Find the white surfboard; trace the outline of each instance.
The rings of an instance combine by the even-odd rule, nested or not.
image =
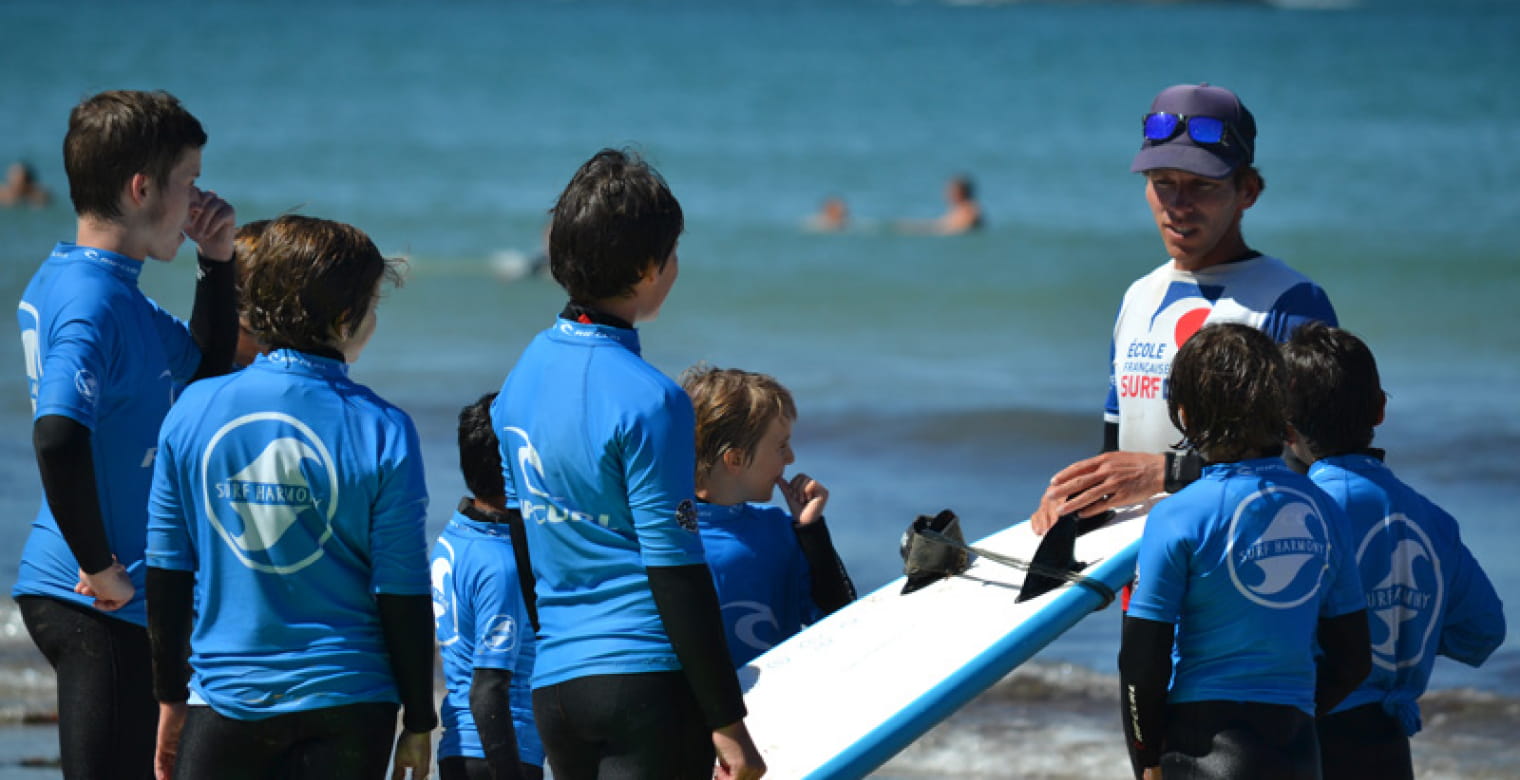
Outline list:
[[[903,595],[906,578],[899,578],[768,651],[738,672],[748,708],[747,727],[767,764],[769,778],[863,778],[1104,603],[1101,589],[1067,583],[1038,597],[1015,604],[1026,573],[979,556],[967,571]],[[1110,522],[1077,538],[1076,559],[1087,565],[1080,573],[1117,591],[1133,577],[1140,535],[1149,503],[1120,510]],[[1029,561],[1041,541],[1025,521],[972,544],[977,549]]]

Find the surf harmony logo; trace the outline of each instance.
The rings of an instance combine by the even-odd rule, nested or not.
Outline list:
[[[231,551],[248,569],[282,575],[298,572],[324,556],[324,546],[333,534],[332,522],[339,502],[339,484],[334,461],[324,442],[300,419],[278,412],[260,412],[239,417],[220,428],[206,446],[200,469],[206,516]]]
[[[1289,609],[1299,606],[1317,595],[1325,575],[1330,547],[1328,526],[1312,500],[1305,494],[1290,488],[1272,487],[1250,495],[1239,504],[1231,520],[1229,532],[1230,546],[1227,556],[1229,575],[1237,590],[1251,602],[1273,609]],[[1271,518],[1256,538],[1244,538],[1243,519],[1248,527],[1264,515]]]
[[[1356,554],[1365,582],[1376,578],[1376,583],[1367,589],[1371,634],[1373,662],[1383,669],[1394,670],[1419,665],[1429,650],[1437,615],[1441,613],[1444,597],[1444,582],[1439,558],[1429,537],[1420,526],[1401,513],[1395,513],[1369,529]]]

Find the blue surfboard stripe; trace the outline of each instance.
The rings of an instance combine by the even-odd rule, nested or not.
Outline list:
[[[991,686],[1102,604],[1104,599],[1092,589],[1067,584],[1047,603],[1025,622],[849,747],[806,776],[810,780],[844,780],[863,777],[880,766],[977,695]],[[1085,573],[1117,590],[1133,579],[1138,552],[1138,539]],[[901,588],[901,580],[885,586]]]

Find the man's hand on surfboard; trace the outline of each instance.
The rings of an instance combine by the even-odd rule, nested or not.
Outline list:
[[[1081,517],[1091,517],[1113,508],[1134,504],[1162,491],[1165,483],[1165,456],[1160,454],[1113,451],[1075,463],[1056,474],[1042,497],[1040,506],[1031,517],[1032,530],[1038,535],[1044,535],[1061,517],[1077,511]]]
[[[765,774],[766,768],[764,761],[752,740],[743,721],[741,720],[712,732],[712,739],[716,751],[717,765],[715,776],[718,780],[757,780]]]
[[[821,519],[829,494],[824,486],[804,473],[798,472],[789,481],[778,477],[776,484],[786,501],[790,512],[798,525],[808,525]]]

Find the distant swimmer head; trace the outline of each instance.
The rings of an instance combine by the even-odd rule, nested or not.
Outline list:
[[[1158,169],[1175,169],[1212,178],[1227,178],[1239,168],[1253,164],[1256,127],[1254,117],[1235,94],[1228,89],[1203,83],[1197,85],[1185,84],[1169,87],[1157,95],[1144,119],[1142,148],[1132,162],[1131,171],[1140,173]]]

